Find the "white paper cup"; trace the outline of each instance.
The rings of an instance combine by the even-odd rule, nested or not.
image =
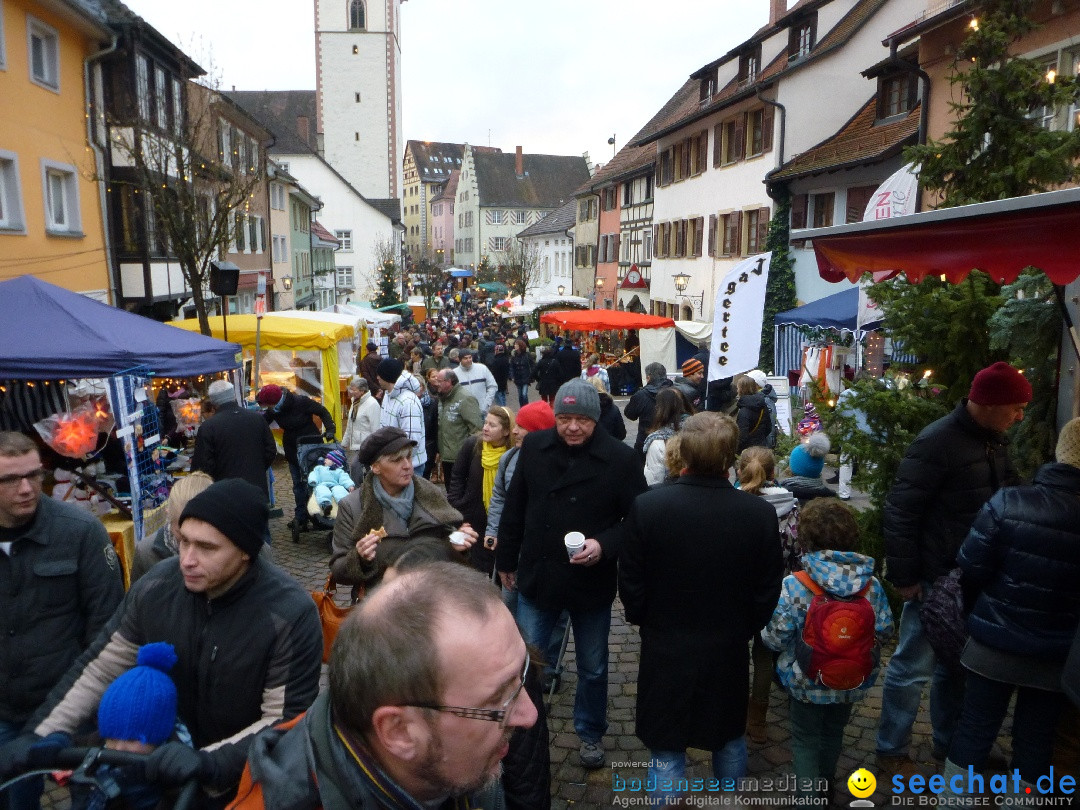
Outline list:
[[[466,534],[461,531],[454,531],[448,536],[451,543],[457,546],[464,546],[466,543]]]
[[[574,557],[583,547],[585,540],[584,534],[580,532],[574,531],[566,534],[564,538],[564,542],[569,557]]]

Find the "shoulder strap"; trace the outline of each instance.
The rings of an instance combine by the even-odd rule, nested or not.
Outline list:
[[[816,596],[824,594],[824,590],[815,582],[805,570],[801,570],[794,573],[795,578]]]

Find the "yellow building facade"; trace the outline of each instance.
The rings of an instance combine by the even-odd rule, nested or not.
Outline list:
[[[112,40],[107,29],[69,0],[0,0],[0,145],[0,280],[29,274],[56,285],[112,303],[110,273],[95,156],[88,145],[86,92],[83,74],[87,59]]]

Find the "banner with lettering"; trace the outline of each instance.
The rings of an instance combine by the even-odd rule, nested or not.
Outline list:
[[[918,179],[911,164],[902,167],[883,182],[873,194],[864,211],[863,221],[874,221],[908,215],[915,212],[918,195]],[[883,320],[883,314],[878,306],[867,296],[867,289],[870,284],[886,279],[893,275],[896,271],[882,271],[871,274],[865,274],[859,284],[859,300],[857,316],[857,327],[861,330],[864,326]]]
[[[766,288],[771,260],[771,251],[749,257],[739,262],[723,278],[718,288],[714,305],[714,316],[709,368],[707,376],[710,381],[727,377],[758,367]]]

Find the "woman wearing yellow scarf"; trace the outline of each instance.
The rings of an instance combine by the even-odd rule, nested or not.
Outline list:
[[[454,466],[453,475],[447,486],[447,499],[482,536],[487,522],[487,510],[490,503],[499,462],[503,455],[512,445],[512,435],[514,420],[512,412],[504,406],[493,405],[488,410],[481,432],[477,435],[469,437],[462,446]],[[485,573],[491,574],[494,566],[494,551],[477,543],[469,551],[471,564]]]

